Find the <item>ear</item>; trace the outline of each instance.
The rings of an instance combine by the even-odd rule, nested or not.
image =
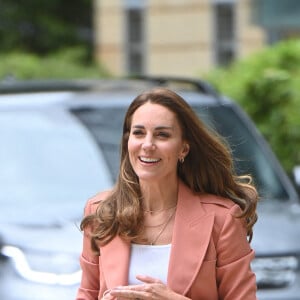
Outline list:
[[[183,145],[183,150],[182,148],[181,156],[185,157],[186,156],[188,155],[190,148],[189,144],[185,142]]]

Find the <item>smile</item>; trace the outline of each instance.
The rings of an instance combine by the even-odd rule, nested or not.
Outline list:
[[[143,157],[139,157],[140,161],[141,161],[145,163],[156,163],[160,161],[161,160],[157,158]]]

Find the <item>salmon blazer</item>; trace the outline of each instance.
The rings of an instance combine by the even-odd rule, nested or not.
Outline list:
[[[242,219],[234,217],[241,211],[231,200],[208,194],[195,194],[180,181],[179,187],[177,208],[175,218],[167,281],[167,285],[173,290],[194,300],[216,300],[220,299],[233,300],[251,300],[256,299],[256,283],[255,276],[250,267],[250,263],[255,255],[247,240],[245,227]],[[90,236],[85,232],[81,258],[82,276],[82,281],[77,293],[77,300],[91,300],[100,299],[104,291],[119,286],[128,284],[128,272],[130,256],[130,244],[117,236],[109,243],[100,249],[100,256],[95,256],[90,249]],[[85,210],[86,215],[92,213],[96,208],[95,202],[106,197],[104,193],[100,193],[88,201]]]

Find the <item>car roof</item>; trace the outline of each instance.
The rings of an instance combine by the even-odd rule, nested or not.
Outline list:
[[[224,104],[232,101],[218,94],[216,90],[204,81],[184,78],[160,77],[142,77],[140,78],[104,79],[86,80],[45,80],[23,81],[0,82],[0,104],[1,108],[31,107],[40,107],[50,105],[56,105],[59,103],[66,105],[75,106],[84,104],[91,105],[97,102],[97,105],[122,106],[128,106],[131,101],[139,94],[147,90],[153,89],[155,87],[164,87],[172,89],[181,95],[191,103],[199,103],[209,105]],[[14,97],[10,96],[14,93]]]

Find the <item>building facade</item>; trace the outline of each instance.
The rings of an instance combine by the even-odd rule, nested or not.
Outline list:
[[[196,76],[206,72],[217,66],[228,64],[237,58],[244,57],[264,47],[266,39],[264,30],[253,23],[250,0],[94,0],[94,9],[95,55],[97,60],[103,64],[112,75],[118,76],[142,74],[149,75]]]

